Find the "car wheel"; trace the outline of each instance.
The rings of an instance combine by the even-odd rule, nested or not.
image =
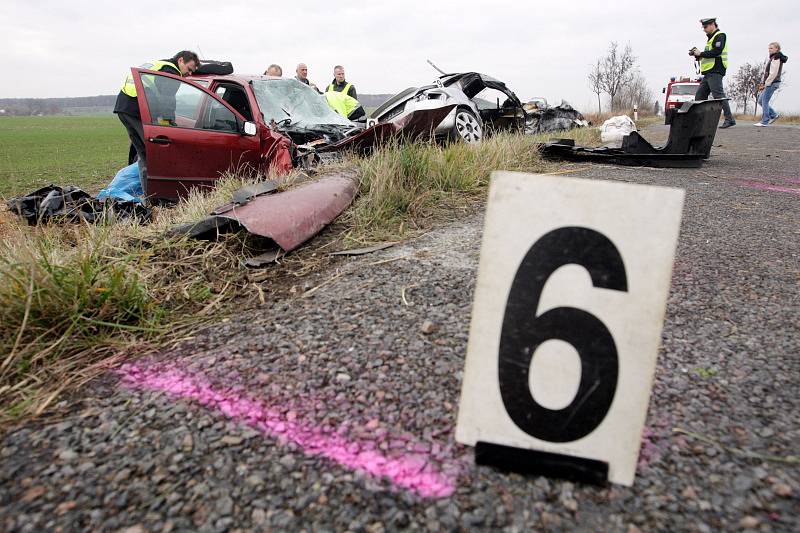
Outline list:
[[[461,140],[470,143],[478,142],[482,139],[483,133],[482,127],[476,116],[472,112],[467,109],[457,109],[453,127],[450,136],[452,140]]]

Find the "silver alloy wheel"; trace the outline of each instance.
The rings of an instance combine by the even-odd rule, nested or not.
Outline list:
[[[482,128],[477,119],[470,111],[464,110],[459,110],[456,115],[454,128],[456,133],[460,138],[469,143],[479,142],[482,137]]]

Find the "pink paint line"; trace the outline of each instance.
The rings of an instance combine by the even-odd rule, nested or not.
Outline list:
[[[796,177],[776,176],[770,176],[768,177],[750,177],[750,180],[741,179],[740,181],[743,181],[748,183],[754,180],[758,182],[781,181],[787,183],[800,184],[800,178]]]
[[[231,391],[217,391],[205,378],[188,374],[173,368],[145,367],[129,364],[123,366],[119,372],[124,383],[130,387],[158,391],[177,397],[196,401],[207,408],[220,412],[230,418],[238,420],[281,442],[290,441],[301,447],[306,454],[324,457],[350,469],[362,471],[379,478],[387,478],[395,485],[426,498],[439,498],[451,496],[455,490],[456,475],[448,475],[437,470],[431,463],[431,458],[415,452],[413,456],[394,458],[388,457],[374,449],[374,442],[361,442],[347,439],[342,435],[325,431],[318,427],[299,424],[276,409],[270,409],[260,400],[252,399]]]
[[[742,181],[741,184],[746,187],[750,188],[770,191],[781,192],[796,194],[800,194],[800,189],[794,188],[783,187],[765,184],[757,182],[749,181]]]

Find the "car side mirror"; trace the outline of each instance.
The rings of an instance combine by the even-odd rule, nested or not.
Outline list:
[[[257,127],[255,123],[254,122],[246,121],[248,122],[244,122],[243,131],[244,135],[253,136],[255,136],[257,132]]]

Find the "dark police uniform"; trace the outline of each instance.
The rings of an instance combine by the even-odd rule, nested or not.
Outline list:
[[[703,79],[695,95],[695,100],[707,100],[710,93],[716,99],[726,98],[724,90],[724,77],[726,73],[728,62],[728,47],[726,34],[717,29],[708,39],[704,49],[697,59],[700,64],[700,69]],[[725,120],[720,127],[725,128],[732,126],[736,123],[730,108],[729,102],[725,100],[722,107]],[[716,23],[715,19],[703,19],[699,22],[705,25],[712,23]]]

